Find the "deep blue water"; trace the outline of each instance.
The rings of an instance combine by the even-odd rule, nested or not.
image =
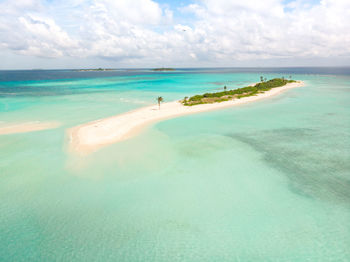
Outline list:
[[[265,68],[178,68],[177,71],[169,72],[155,72],[149,69],[118,69],[115,71],[92,71],[80,72],[76,70],[0,70],[0,82],[9,81],[21,81],[44,80],[70,79],[91,78],[102,77],[125,76],[147,75],[170,74],[185,74],[218,73],[222,74],[227,73],[227,74],[236,73],[277,73],[289,75],[292,74],[305,74],[310,75],[314,74],[331,75],[350,75],[350,67],[300,67],[270,68]]]

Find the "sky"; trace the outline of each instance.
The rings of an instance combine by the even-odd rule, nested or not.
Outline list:
[[[350,66],[350,0],[161,0],[0,0],[0,69],[53,69],[76,68],[140,68],[163,67],[253,67],[286,66]]]

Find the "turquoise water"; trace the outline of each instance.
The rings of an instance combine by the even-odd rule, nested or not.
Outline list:
[[[44,78],[53,72],[40,72],[41,76],[21,80],[7,79],[0,82],[0,122],[43,121],[58,121],[62,123],[61,128],[29,133],[0,136],[0,261],[350,261],[350,74],[328,74],[321,72],[291,72],[294,79],[304,80],[306,85],[266,100],[223,110],[186,116],[157,123],[134,138],[105,148],[84,158],[70,155],[66,152],[66,129],[82,123],[155,103],[155,98],[161,94],[167,102],[197,93],[221,89],[225,85],[234,88],[258,81],[262,72],[244,72],[188,70],[176,73],[152,73],[141,71],[132,74],[72,76],[72,72],[62,72],[49,79]],[[283,75],[277,70],[262,73],[268,78]]]

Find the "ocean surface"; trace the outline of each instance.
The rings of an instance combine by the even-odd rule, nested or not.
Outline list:
[[[180,69],[174,72],[154,72],[143,69],[106,72],[82,72],[67,70],[0,71],[0,126],[31,121],[56,121],[61,123],[60,128],[20,134],[0,135],[0,261],[119,261],[172,261],[211,262],[248,261],[350,261],[350,68],[221,68],[215,69]],[[171,101],[195,94],[227,88],[237,88],[259,81],[261,75],[267,78],[283,76],[305,81],[305,87],[292,89],[272,98],[232,108],[180,117],[156,123],[134,138],[112,145],[84,158],[67,153],[66,129],[80,124],[156,103],[156,97],[163,96],[165,101]]]

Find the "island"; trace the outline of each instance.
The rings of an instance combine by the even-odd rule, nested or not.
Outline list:
[[[249,86],[241,88],[226,91],[227,87],[224,85],[224,91],[217,92],[211,93],[206,93],[202,95],[196,95],[189,98],[186,97],[181,101],[183,105],[188,106],[192,106],[202,104],[214,103],[227,101],[235,99],[239,99],[260,94],[270,90],[273,88],[284,86],[285,84],[297,82],[294,80],[289,80],[282,78],[275,78],[267,81],[263,80],[259,83]]]
[[[177,69],[171,68],[154,68],[156,69],[152,69],[152,71],[174,71]]]
[[[98,71],[115,71],[118,69],[108,68],[99,68],[95,69],[79,69],[75,71],[83,72]]]
[[[220,92],[193,96],[188,99],[163,103],[163,98],[158,96],[156,104],[114,116],[90,122],[71,128],[67,130],[67,136],[69,140],[68,147],[69,152],[80,155],[85,155],[93,152],[107,145],[125,140],[139,133],[145,127],[153,123],[163,120],[191,114],[215,110],[248,103],[277,95],[286,90],[293,88],[300,87],[304,85],[303,81],[299,81],[280,79],[273,79],[268,81],[264,80],[263,82],[246,87]],[[213,98],[208,101],[207,98]]]

